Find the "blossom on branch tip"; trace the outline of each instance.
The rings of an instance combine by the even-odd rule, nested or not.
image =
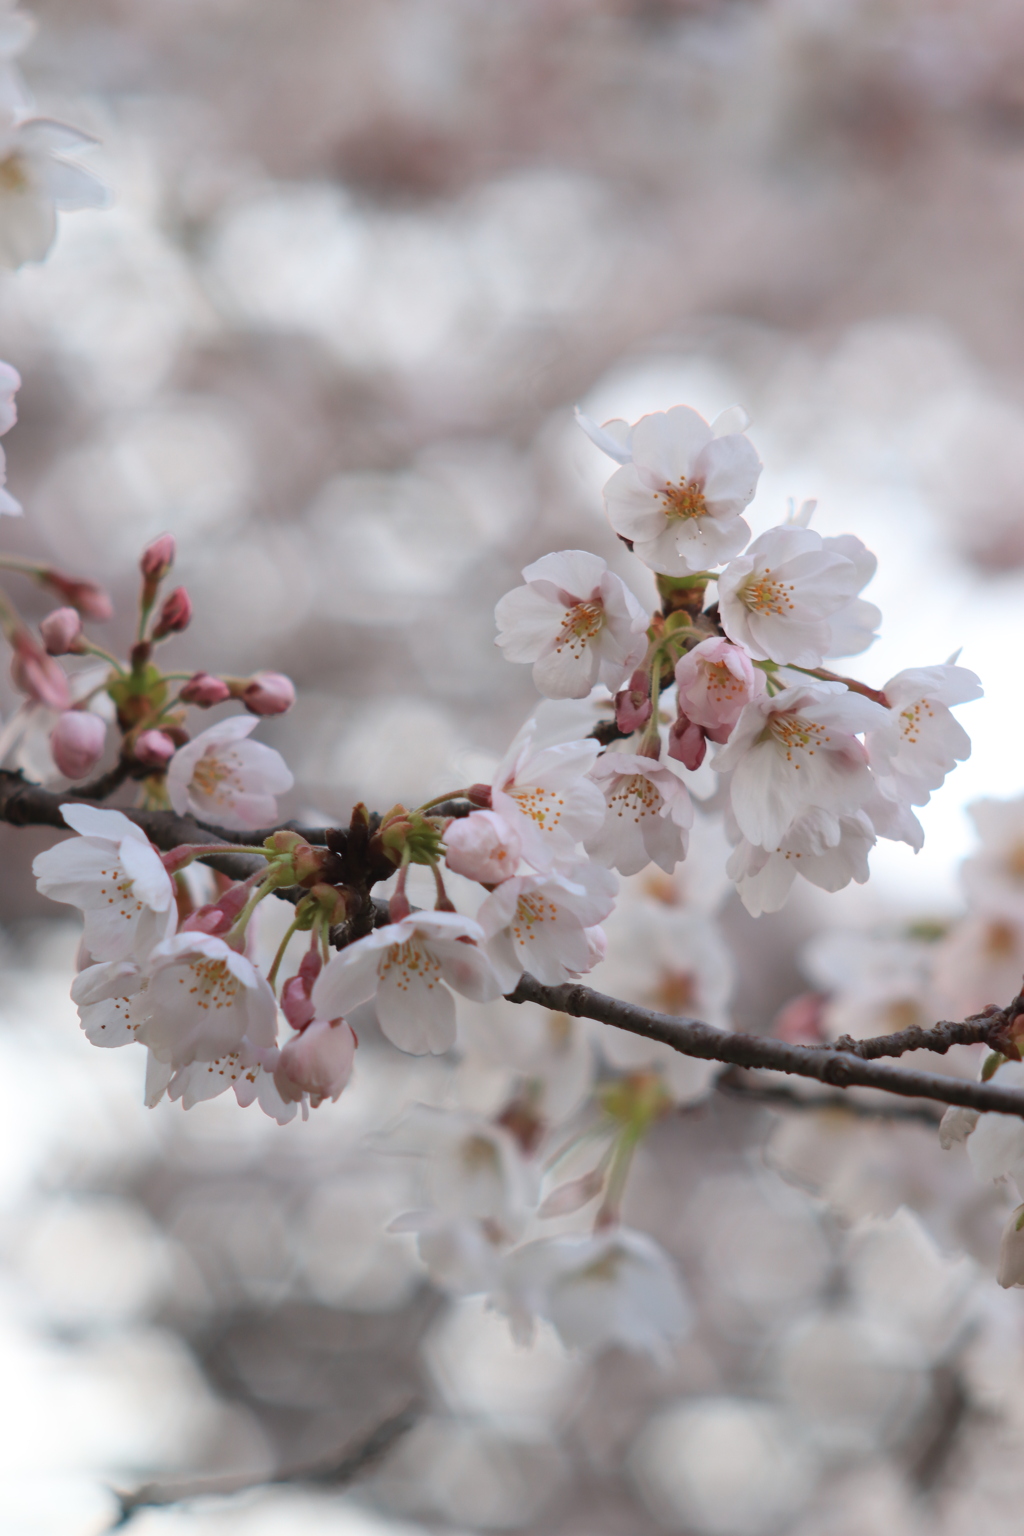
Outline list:
[[[799,818],[815,808],[837,816],[852,815],[864,808],[877,791],[868,767],[867,752],[857,735],[885,725],[886,713],[882,706],[838,684],[825,682],[788,687],[775,696],[748,704],[713,764],[717,772],[731,773],[730,801],[740,832],[750,843],[770,851],[777,849]]]
[[[295,780],[280,754],[264,744],[245,740],[258,723],[254,716],[232,716],[209,728],[175,753],[167,770],[167,789],[173,809],[179,814],[191,813],[199,818],[238,830],[268,825],[277,818],[277,795],[290,790]]]
[[[26,262],[43,260],[52,245],[57,231],[56,211],[106,206],[107,190],[97,178],[78,164],[63,158],[64,152],[78,150],[95,142],[90,136],[61,123],[42,118],[19,121],[10,109],[0,104],[0,265],[13,270]]]
[[[586,551],[570,550],[547,555],[522,570],[526,585],[509,592],[497,604],[495,615],[499,630],[496,642],[510,662],[533,663],[533,679],[540,692],[550,698],[585,698],[598,681],[615,693],[646,655],[649,616],[620,578],[609,571],[604,560]]]
[[[607,808],[601,829],[584,840],[587,853],[593,858],[627,876],[638,872],[653,861],[669,875],[686,856],[688,830],[693,825],[694,811],[686,787],[671,761],[660,761],[650,757],[623,752],[606,751],[591,769],[591,777],[603,791]]]
[[[809,529],[782,526],[770,529],[753,542],[745,553],[730,562],[717,581],[722,626],[731,640],[743,646],[754,658],[805,667],[819,667],[833,639],[828,620],[851,602],[859,588],[857,566],[838,551],[827,549],[820,535]]]
[[[457,874],[488,885],[497,885],[516,873],[522,853],[522,841],[517,831],[501,816],[494,811],[474,811],[467,817],[452,820],[444,834],[447,866]]]
[[[932,791],[939,788],[958,761],[967,760],[971,751],[970,738],[949,710],[951,706],[975,700],[983,695],[980,681],[973,671],[950,664],[904,670],[889,680],[882,689],[889,706],[884,719],[867,733],[866,742],[869,759],[884,797],[898,806],[920,806],[928,803]]]
[[[86,710],[70,709],[62,713],[50,737],[50,745],[55,765],[64,776],[72,780],[85,778],[96,767],[103,755],[106,739],[106,723],[97,715]]]
[[[512,991],[525,970],[547,985],[557,985],[587,972],[600,958],[600,946],[591,937],[590,930],[611,912],[618,887],[616,876],[599,865],[580,862],[553,874],[517,876],[498,886],[482,903],[477,918],[488,939],[488,951],[504,994]]]
[[[869,876],[867,855],[876,842],[876,830],[868,815],[861,811],[839,817],[815,807],[797,819],[774,850],[754,845],[743,838],[734,850],[726,869],[748,911],[754,916],[781,909],[798,874],[823,891],[834,892],[853,882],[864,884]]]
[[[355,1007],[374,998],[379,1025],[391,1043],[412,1054],[441,1054],[454,1044],[456,1033],[455,1006],[449,988],[479,1002],[491,1001],[499,995],[498,981],[483,946],[485,935],[479,923],[451,912],[417,912],[361,938],[332,957],[314,984],[311,995],[317,1018],[335,1018],[349,1015]]]
[[[243,1047],[268,1048],[276,1044],[276,1003],[269,985],[249,960],[217,936],[196,932],[182,932],[167,939],[153,950],[148,963],[148,983],[145,993],[145,1015],[137,1028],[137,1036],[159,1060],[178,1069],[195,1061],[212,1062]]]
[[[145,960],[156,946],[173,932],[177,916],[172,883],[158,854],[144,834],[123,813],[79,804],[66,804],[60,807],[66,824],[79,834],[38,855],[32,864],[40,893],[80,908],[84,914],[84,943],[96,960]]]
[[[520,834],[524,857],[538,870],[550,869],[557,859],[572,858],[577,843],[598,830],[604,820],[605,804],[601,791],[587,776],[601,750],[597,740],[572,741],[535,749],[529,736],[523,743],[515,743],[497,770],[491,788],[491,806]]]
[[[755,449],[730,419],[724,425],[729,429],[720,435],[695,410],[678,405],[667,412],[645,415],[633,426],[630,437],[630,461],[612,475],[603,492],[613,530],[632,543],[637,556],[654,570],[670,576],[683,576],[712,567],[740,553],[751,533],[740,514],[753,498],[761,468]]]

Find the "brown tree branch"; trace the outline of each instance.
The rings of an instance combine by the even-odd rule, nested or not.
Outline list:
[[[685,1055],[746,1068],[762,1068],[817,1080],[836,1088],[867,1087],[908,1098],[917,1098],[1024,1117],[1024,1091],[874,1063],[836,1047],[800,1046],[772,1038],[718,1030],[701,1021],[672,1017],[603,995],[577,983],[547,987],[526,973],[508,999],[514,1003],[532,1002],[555,1011],[603,1022],[669,1046]],[[1009,1009],[994,1013],[987,1024],[994,1030],[1004,1027]]]
[[[327,1462],[282,1470],[260,1477],[213,1477],[145,1484],[130,1492],[115,1491],[120,1510],[108,1531],[122,1530],[140,1509],[172,1506],[198,1498],[225,1496],[259,1487],[295,1484],[316,1484],[338,1487],[347,1485],[375,1467],[391,1449],[414,1425],[422,1414],[422,1403],[412,1400],[345,1449],[340,1456]]]
[[[715,1091],[743,1102],[802,1112],[839,1111],[859,1119],[907,1122],[923,1124],[933,1129],[939,1125],[943,1112],[925,1103],[920,1104],[895,1102],[867,1103],[841,1091],[803,1093],[781,1084],[765,1082],[744,1069],[729,1065],[717,1075],[714,1083]]]

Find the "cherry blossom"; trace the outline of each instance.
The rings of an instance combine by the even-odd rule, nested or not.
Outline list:
[[[980,849],[965,861],[961,870],[962,881],[971,902],[984,912],[1024,924],[1024,797],[1007,800],[987,798],[976,801],[967,807],[981,840]]]
[[[819,534],[809,529],[782,526],[768,530],[752,543],[746,553],[731,562],[717,579],[721,622],[730,639],[743,646],[753,658],[808,667],[819,666],[832,641],[829,619],[847,605],[858,591],[858,568],[840,553],[826,548]]]
[[[604,791],[607,808],[602,828],[584,841],[589,856],[625,875],[635,874],[653,861],[669,875],[686,854],[688,830],[693,822],[693,807],[680,773],[673,763],[632,753],[607,751],[595,764],[590,776]]]
[[[373,932],[333,956],[315,982],[311,996],[318,1018],[347,1017],[356,1006],[375,997],[377,1018],[384,1034],[399,1048],[413,1054],[443,1053],[453,1045],[456,1033],[455,1008],[449,988],[482,1003],[497,997],[500,988],[483,946],[486,934],[478,923],[452,912],[417,912]]]
[[[897,674],[882,689],[889,706],[886,720],[869,730],[866,741],[870,761],[883,796],[900,807],[919,806],[928,803],[932,791],[939,788],[957,762],[968,759],[971,749],[970,739],[950,710],[950,706],[978,699],[983,691],[978,677],[969,670],[949,663],[932,667],[908,669]]]
[[[94,142],[89,136],[61,123],[42,118],[19,121],[9,107],[0,107],[0,265],[15,269],[27,261],[39,261],[48,253],[57,232],[56,211],[105,206],[108,194],[100,181],[84,168],[62,157]]]
[[[180,814],[189,813],[232,829],[256,828],[273,822],[277,816],[276,795],[289,791],[294,783],[293,776],[279,753],[264,744],[245,740],[258,723],[256,716],[233,716],[209,728],[176,752],[167,769],[167,790],[173,809]]]
[[[492,811],[472,812],[468,817],[453,820],[445,830],[446,863],[456,873],[488,885],[498,884],[516,873],[522,853],[522,841],[518,833],[503,817]]]
[[[646,655],[649,616],[623,582],[598,556],[577,549],[547,555],[522,570],[526,584],[503,596],[494,612],[500,630],[496,641],[509,661],[533,663],[533,680],[539,691],[550,698],[584,698],[598,681],[615,693]]]
[[[211,1063],[246,1046],[260,1048],[275,1046],[277,1009],[271,988],[249,960],[218,937],[200,932],[182,932],[172,936],[154,949],[148,963],[148,982],[144,995],[144,1012],[137,1029],[137,1038],[148,1046],[157,1059],[178,1069],[197,1061]]]
[[[785,688],[773,698],[747,704],[726,745],[720,749],[713,766],[718,772],[732,772],[730,787],[731,807],[742,835],[755,845],[773,851],[779,847],[795,822],[813,808],[838,816],[855,814],[876,791],[867,764],[867,753],[857,735],[886,723],[883,707],[839,684],[816,683]]]
[[[445,1222],[472,1220],[487,1222],[498,1239],[509,1243],[521,1233],[538,1193],[538,1169],[524,1157],[512,1135],[504,1127],[472,1113],[419,1104],[414,1106],[377,1141],[383,1150],[412,1157],[422,1182],[422,1198],[427,1211],[440,1215]],[[414,1229],[409,1223],[412,1214],[402,1219],[407,1230],[424,1230],[434,1223],[418,1221]]]
[[[784,903],[798,874],[823,891],[835,892],[853,881],[861,885],[869,879],[868,854],[876,840],[875,828],[864,811],[838,817],[819,808],[811,808],[796,820],[774,850],[741,839],[731,855],[727,869],[747,910],[754,916],[778,910]]]
[[[630,461],[612,475],[603,492],[613,530],[632,542],[635,554],[651,568],[668,575],[683,576],[721,563],[740,553],[751,531],[740,515],[754,496],[761,467],[757,454],[732,417],[712,426],[690,407],[680,406],[642,417],[630,430]]]
[[[601,828],[605,813],[605,798],[596,784],[587,777],[601,749],[595,740],[570,741],[535,749],[530,734],[524,741],[515,742],[495,773],[491,788],[492,808],[503,816],[521,837],[524,857],[538,870],[549,870],[557,859],[572,858],[577,843]]]
[[[746,650],[726,639],[708,638],[683,655],[675,667],[678,708],[687,720],[705,729],[713,740],[724,743],[746,704],[762,697],[766,691],[765,673],[754,666]]]
[[[509,1318],[517,1338],[526,1343],[532,1335],[535,1317],[545,1318],[554,1325],[567,1347],[594,1352],[616,1345],[662,1359],[689,1328],[690,1308],[674,1267],[665,1252],[646,1234],[619,1226],[588,1237],[559,1237],[539,1240],[513,1250],[503,1259],[500,1291],[494,1302]]]
[[[159,856],[142,831],[122,813],[81,804],[61,805],[63,819],[79,836],[64,841],[37,856],[32,866],[40,892],[52,899],[80,907],[84,914],[84,944],[96,960],[145,960],[153,949],[173,933],[177,917],[173,886]]]
[[[577,863],[557,873],[518,876],[504,882],[485,899],[478,912],[478,920],[488,939],[488,951],[503,992],[511,992],[525,969],[545,984],[559,984],[588,971],[597,958],[588,930],[611,912],[619,882],[613,873],[594,864]]]
[[[284,1102],[299,1102],[307,1096],[311,1107],[316,1108],[327,1098],[336,1102],[350,1079],[357,1043],[355,1035],[343,1018],[333,1020],[315,1019],[282,1047],[273,1074],[275,1084]]]
[[[148,979],[142,966],[136,960],[115,960],[96,963],[79,972],[71,986],[71,997],[77,1008],[83,1031],[92,1044],[106,1048],[115,1048],[136,1041],[141,1015],[137,1007]]]

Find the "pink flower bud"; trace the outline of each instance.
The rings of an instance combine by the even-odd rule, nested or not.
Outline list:
[[[153,633],[153,640],[159,640],[170,634],[180,632],[188,628],[192,615],[192,604],[185,587],[177,587],[169,593],[162,604]]]
[[[52,656],[67,654],[73,650],[82,632],[82,620],[78,611],[71,607],[63,607],[53,611],[40,622],[40,630],[47,653]]]
[[[467,789],[466,796],[471,802],[485,809],[490,809],[492,805],[492,789],[490,785],[476,782]]]
[[[61,716],[50,736],[51,751],[58,770],[67,778],[73,780],[82,779],[93,770],[103,755],[106,737],[106,724],[98,715],[82,710],[66,710]]]
[[[301,1031],[312,1022],[315,1016],[315,1011],[309,992],[300,976],[293,976],[283,985],[281,993],[281,1007],[285,1017],[294,1030]]]
[[[307,1093],[314,1109],[327,1097],[336,1102],[350,1078],[357,1041],[349,1025],[342,1019],[329,1022],[315,1018],[302,1032],[283,1047],[274,1074],[275,1085],[285,1102],[297,1102]]]
[[[168,573],[173,565],[176,554],[176,542],[172,534],[164,534],[153,541],[146,547],[140,559],[140,571],[148,583],[160,582]]]
[[[91,581],[67,576],[51,567],[40,572],[39,581],[80,612],[84,617],[96,622],[107,622],[113,615],[113,605],[107,593],[97,584]]]
[[[615,696],[615,717],[618,728],[625,732],[632,732],[642,728],[650,717],[652,710],[650,695],[650,677],[645,669],[638,669],[631,677],[628,688],[622,690]]]
[[[456,873],[488,885],[496,885],[516,874],[522,852],[521,840],[517,831],[496,812],[482,810],[450,822],[444,835],[447,866]]]
[[[686,768],[694,770],[700,767],[706,754],[706,737],[703,729],[689,720],[685,715],[679,714],[670,729],[668,744],[668,756],[683,763]]]
[[[150,729],[141,733],[135,741],[133,755],[136,762],[147,768],[157,769],[165,767],[177,750],[174,740],[165,732],[158,729]]]
[[[229,887],[216,902],[200,907],[181,924],[181,931],[198,931],[221,937],[230,930],[251,893],[250,888],[245,882],[239,882]],[[163,856],[163,863],[170,873],[174,872],[172,865],[174,850]]]
[[[290,679],[282,674],[265,672],[255,674],[238,695],[247,710],[257,716],[275,715],[286,712],[295,702],[295,689]]]
[[[183,702],[205,708],[212,707],[228,700],[231,696],[231,689],[220,679],[204,672],[198,672],[188,680],[180,691],[180,697]]]
[[[62,711],[68,710],[72,702],[67,678],[59,664],[44,651],[27,629],[18,628],[11,641],[14,652],[11,665],[11,675],[16,687],[35,701],[49,708]]]

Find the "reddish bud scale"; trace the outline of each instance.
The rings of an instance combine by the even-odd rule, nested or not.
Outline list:
[[[162,604],[153,633],[153,640],[159,640],[173,633],[181,632],[188,627],[192,616],[192,604],[185,587],[177,587],[169,593]]]

